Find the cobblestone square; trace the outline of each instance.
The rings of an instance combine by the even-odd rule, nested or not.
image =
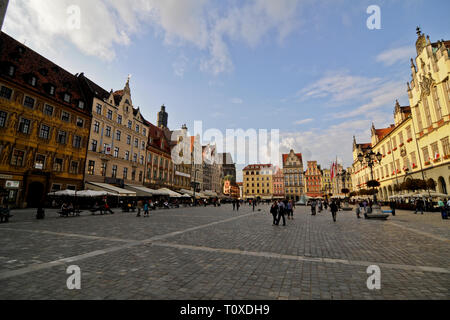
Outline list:
[[[48,210],[46,220],[36,221],[31,210],[16,211],[11,223],[0,225],[0,298],[5,300],[14,299],[265,299],[273,300],[324,299],[450,299],[450,228],[447,220],[442,220],[437,212],[418,215],[405,211],[397,211],[397,215],[386,221],[357,219],[354,212],[339,212],[337,222],[333,223],[330,212],[322,212],[315,216],[310,215],[309,208],[297,207],[293,220],[287,220],[287,226],[273,226],[267,205],[261,205],[253,212],[249,206],[243,206],[239,212],[233,211],[230,204],[219,207],[184,208],[154,211],[149,218],[135,217],[135,213],[121,213],[118,209],[114,215],[93,216],[85,212],[79,217],[59,218],[55,212]],[[72,264],[81,268],[81,290],[68,290],[66,283],[68,276],[66,270]],[[366,283],[370,275],[365,272],[369,265],[378,265],[381,270],[381,290],[368,290]]]

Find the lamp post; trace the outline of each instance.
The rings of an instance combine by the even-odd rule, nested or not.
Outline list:
[[[197,170],[198,172],[199,170],[197,167],[194,172],[194,180],[193,184],[194,190],[193,196],[194,200],[194,206],[196,206],[196,196],[195,198],[197,184],[196,179]]]
[[[375,154],[372,150],[370,152],[365,155],[361,154],[361,152],[358,156],[358,159],[362,165],[365,161],[370,168],[371,172],[371,180],[374,180],[373,175],[373,167],[375,163],[375,161],[379,161],[377,162],[380,163],[382,159],[382,154],[379,152]],[[374,203],[375,205],[377,201],[376,195],[375,191],[373,195],[374,197]],[[373,191],[374,187],[372,187]]]

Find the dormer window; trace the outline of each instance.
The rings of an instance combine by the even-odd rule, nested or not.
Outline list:
[[[29,84],[33,86],[34,87],[35,87],[37,83],[37,79],[36,77],[32,75],[33,76],[30,76],[29,80]]]
[[[84,101],[78,101],[78,106],[80,109],[84,109],[85,105]]]
[[[8,76],[12,76],[11,77],[15,75],[16,68],[14,67],[16,66],[10,65],[8,67],[8,73],[7,71]]]
[[[67,93],[65,93],[64,96],[64,98],[63,98],[65,102],[70,103],[71,99],[71,95]]]

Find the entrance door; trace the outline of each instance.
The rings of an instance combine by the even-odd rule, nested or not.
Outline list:
[[[30,208],[37,208],[41,203],[43,199],[44,193],[44,186],[42,183],[38,182],[33,182],[29,184],[27,198],[27,206]]]

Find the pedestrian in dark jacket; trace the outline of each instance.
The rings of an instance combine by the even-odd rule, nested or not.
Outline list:
[[[272,214],[273,218],[273,225],[277,225],[278,206],[277,201],[275,201],[272,205],[270,209],[270,213]]]
[[[337,204],[333,201],[330,206],[331,214],[332,212],[333,221],[336,222],[336,214],[338,210],[338,208]]]

